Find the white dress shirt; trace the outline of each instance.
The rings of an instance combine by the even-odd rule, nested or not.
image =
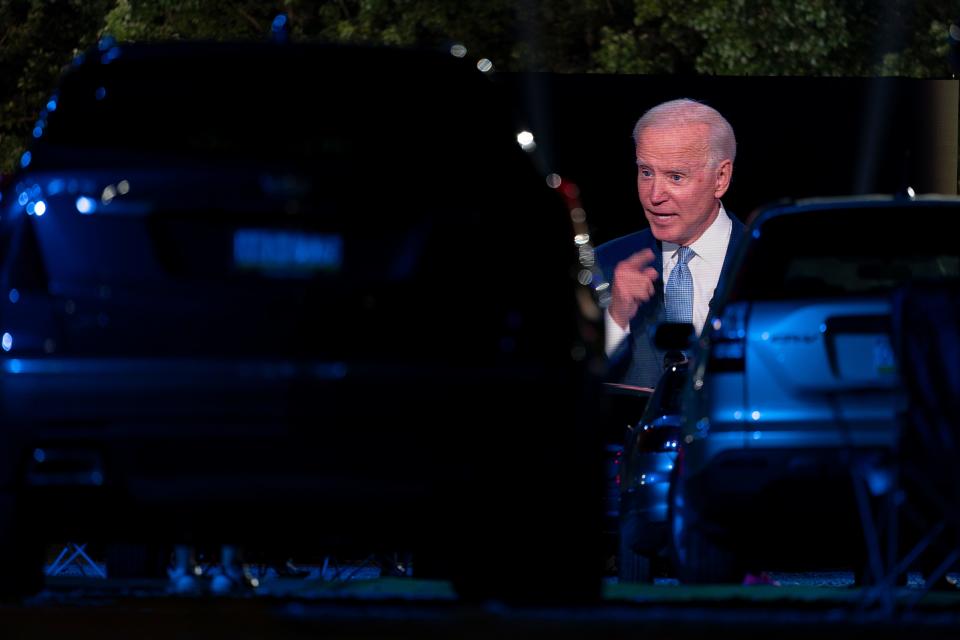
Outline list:
[[[692,321],[697,335],[699,335],[709,312],[709,304],[712,299],[720,277],[732,231],[732,222],[721,203],[719,214],[711,225],[690,247],[695,253],[688,264],[694,284],[693,315]],[[626,329],[621,328],[610,316],[609,310],[605,310],[605,350],[607,355],[612,354],[630,332],[629,323]],[[677,262],[679,245],[668,242],[662,242],[662,268],[664,289]]]

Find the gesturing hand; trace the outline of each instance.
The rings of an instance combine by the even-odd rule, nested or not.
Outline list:
[[[649,249],[645,249],[620,262],[615,266],[611,302],[608,310],[612,318],[621,328],[626,329],[631,319],[635,316],[640,305],[651,299],[655,294],[654,282],[659,276],[658,272],[654,267],[648,266],[654,261],[654,252]]]

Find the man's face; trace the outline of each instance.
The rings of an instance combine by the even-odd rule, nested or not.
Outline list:
[[[728,188],[733,165],[728,159],[711,168],[708,161],[708,126],[701,124],[686,126],[661,125],[648,128],[641,133],[636,148],[638,171],[637,181],[639,198],[654,237],[660,240],[688,246],[699,238],[714,220],[719,210],[719,199]]]

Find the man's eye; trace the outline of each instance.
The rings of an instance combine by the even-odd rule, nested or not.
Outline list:
[[[682,176],[678,174],[674,174],[671,176],[671,180],[675,182],[679,182],[681,181],[683,176]]]
[[[652,173],[649,169],[645,169],[641,168],[640,171],[641,176],[646,177],[651,177]]]

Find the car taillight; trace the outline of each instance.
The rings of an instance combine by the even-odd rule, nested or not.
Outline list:
[[[720,316],[713,319],[709,334],[710,344],[710,349],[707,361],[707,371],[714,372],[744,372],[745,343],[746,339],[746,316],[748,307],[746,303],[732,303],[725,308]]]

